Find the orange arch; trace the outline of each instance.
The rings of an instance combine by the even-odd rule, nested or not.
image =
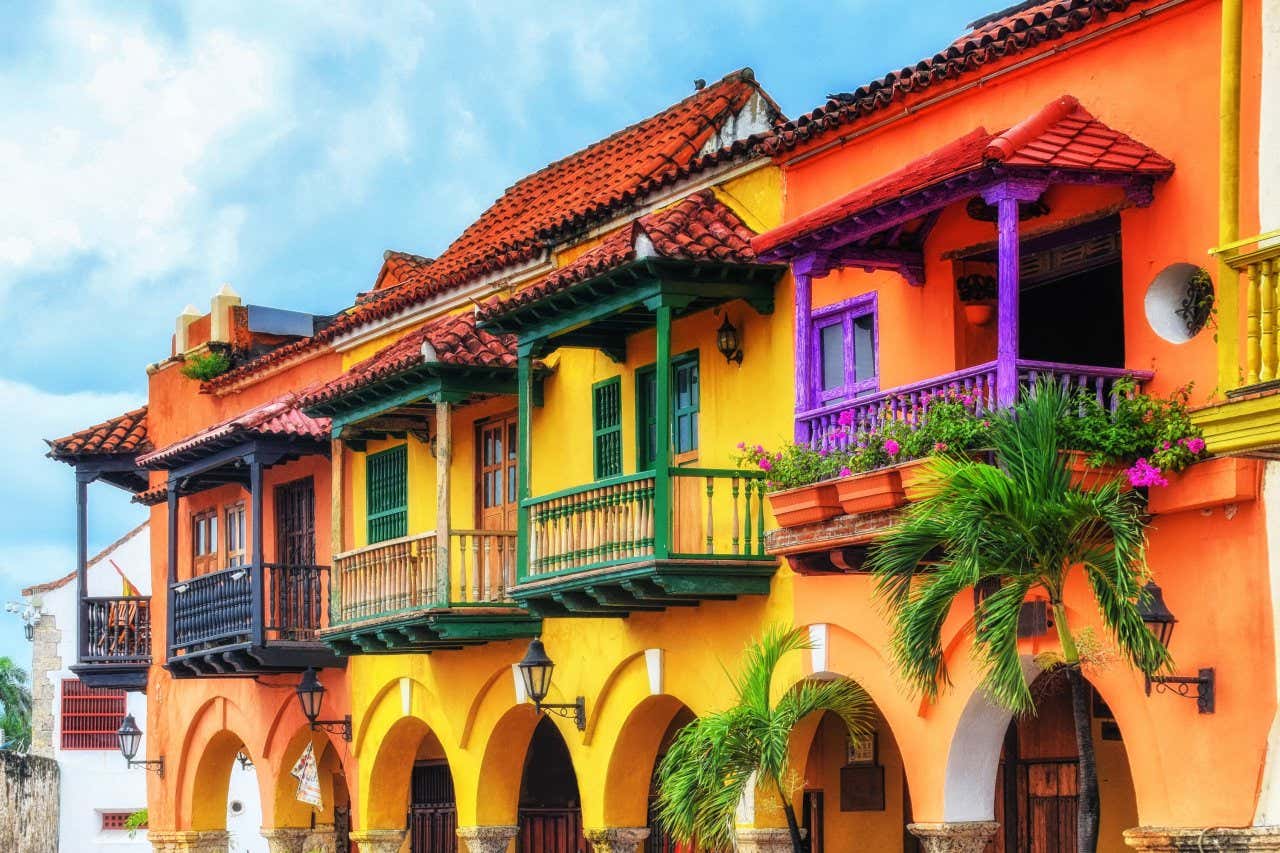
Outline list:
[[[634,707],[627,717],[608,759],[604,797],[604,817],[607,826],[644,826],[647,822],[647,807],[651,776],[662,739],[671,723],[682,710],[692,712],[687,704],[669,693],[646,697]]]

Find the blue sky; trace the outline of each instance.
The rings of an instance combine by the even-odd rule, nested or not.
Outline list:
[[[0,345],[0,555],[0,596],[15,601],[19,588],[69,572],[74,554],[73,478],[69,468],[44,459],[44,442],[144,402],[146,365],[167,356],[174,318],[188,302],[206,310],[210,294],[227,281],[250,303],[332,314],[371,285],[387,247],[434,256],[494,198],[521,176],[686,96],[696,78],[711,80],[747,65],[791,117],[815,107],[830,92],[848,90],[937,51],[1001,0],[732,2],[510,2],[506,3],[194,2],[182,5],[0,2]],[[107,544],[143,517],[123,493],[101,484],[91,490],[91,548]],[[15,617],[0,612],[0,652],[29,665],[30,651]]]

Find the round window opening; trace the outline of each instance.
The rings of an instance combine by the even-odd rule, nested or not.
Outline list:
[[[1157,275],[1147,289],[1144,302],[1147,320],[1152,329],[1162,338],[1173,343],[1184,343],[1195,337],[1211,322],[1214,305],[1214,289],[1209,274],[1203,269],[1191,263],[1176,263],[1168,266]]]

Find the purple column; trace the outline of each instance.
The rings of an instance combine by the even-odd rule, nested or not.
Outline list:
[[[996,398],[998,406],[1012,406],[1017,400],[1019,389],[1018,368],[1020,255],[1019,240],[1019,201],[1032,201],[1040,197],[1046,187],[1043,183],[1009,180],[995,186],[983,192],[984,201],[997,207],[998,253],[998,311],[996,375]]]
[[[812,274],[816,265],[814,256],[807,255],[795,259],[792,266],[795,289],[794,308],[795,316],[794,343],[796,414],[806,411],[813,407],[812,380]],[[795,422],[795,439],[797,443],[805,443],[810,439],[808,428],[797,418]]]

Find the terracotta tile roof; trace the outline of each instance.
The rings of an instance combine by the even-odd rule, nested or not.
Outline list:
[[[147,407],[143,406],[91,427],[76,432],[68,436],[46,442],[50,447],[49,456],[56,459],[67,459],[84,456],[99,455],[124,455],[151,450],[147,427]]]
[[[1134,6],[1151,6],[1156,0],[1050,0],[1050,2],[1022,3],[979,22],[975,28],[955,40],[943,51],[850,92],[830,96],[825,104],[781,126],[776,134],[763,145],[769,153],[780,153],[855,122],[936,85],[941,85],[980,70],[987,65],[1096,26]]]
[[[414,254],[387,249],[383,254],[384,262],[375,281],[374,289],[357,297],[357,305],[376,300],[385,294],[385,292],[402,284],[411,277],[422,274],[434,263],[434,259]]]
[[[751,264],[757,259],[750,243],[754,233],[733,210],[723,203],[708,189],[690,195],[670,207],[649,214],[610,234],[601,244],[533,285],[504,298],[494,298],[477,307],[477,314],[482,321],[535,301],[638,259],[649,257],[695,261],[711,261],[736,264]]]
[[[323,440],[329,437],[330,423],[328,418],[313,418],[303,412],[298,401],[305,392],[290,392],[174,443],[141,456],[137,459],[140,466],[160,466],[180,455],[207,445],[221,446],[243,439],[257,437],[278,437]]]
[[[516,182],[429,265],[410,271],[396,284],[388,275],[379,290],[309,339],[290,344],[204,384],[204,390],[212,391],[231,385],[247,375],[352,330],[407,309],[439,293],[543,255],[548,242],[606,220],[661,189],[720,164],[755,155],[766,130],[783,117],[779,108],[757,83],[750,69],[742,69],[702,88],[667,109],[619,131]],[[758,135],[742,137],[737,118],[755,102],[765,111]]]
[[[1173,172],[1174,164],[1149,147],[1100,122],[1069,95],[1057,99],[1017,125],[994,135],[980,127],[895,171],[815,209],[753,240],[753,248],[764,257],[782,244],[958,176],[995,165],[1035,169],[1082,170],[1097,173],[1123,173],[1165,177]]]
[[[436,319],[413,331],[369,358],[354,365],[344,374],[302,398],[300,404],[307,407],[334,400],[357,389],[426,363],[466,366],[512,368],[516,367],[516,339],[514,335],[496,335],[476,328],[476,318],[473,310]]]
[[[131,499],[132,503],[137,503],[146,506],[152,506],[167,501],[167,484],[162,484],[147,489],[134,495]]]

